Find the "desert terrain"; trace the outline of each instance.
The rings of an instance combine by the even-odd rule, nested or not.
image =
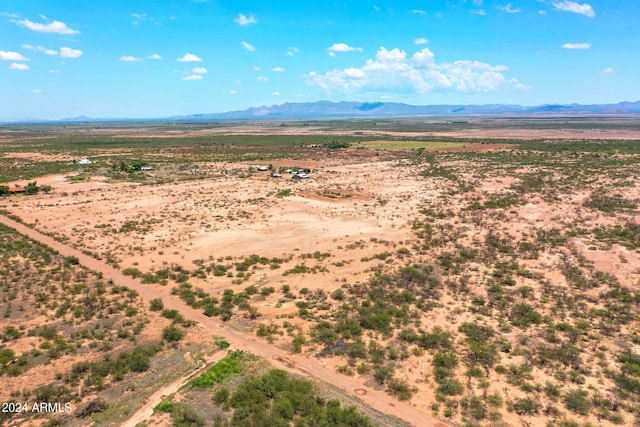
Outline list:
[[[72,402],[70,412],[0,414],[4,424],[118,425],[132,418],[129,425],[241,425],[239,403],[244,384],[276,367],[314,381],[319,394],[353,406],[379,425],[588,426],[632,425],[639,422],[640,378],[640,118],[569,118],[455,119],[408,119],[265,122],[134,123],[47,125],[8,125],[0,127],[0,185],[6,189],[0,199],[3,247],[0,271],[0,348],[1,402]],[[283,396],[267,411],[292,423],[309,415],[284,410]],[[208,371],[226,373],[204,388],[190,381]],[[363,420],[346,411],[341,425],[359,425]],[[9,191],[23,186],[32,194]],[[293,179],[299,169],[308,177]]]

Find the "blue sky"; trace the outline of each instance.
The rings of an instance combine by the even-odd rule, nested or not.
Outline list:
[[[0,118],[35,117],[53,119],[83,115],[94,117],[158,117],[182,114],[223,112],[256,106],[322,100],[403,102],[417,105],[440,104],[481,104],[608,103],[640,100],[640,31],[640,2],[636,0],[603,1],[535,0],[332,1],[318,2],[284,1],[161,0],[151,1],[1,0],[0,5]]]

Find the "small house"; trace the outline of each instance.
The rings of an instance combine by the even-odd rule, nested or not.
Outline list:
[[[77,162],[78,165],[89,165],[93,163],[90,159],[86,158],[83,159]]]
[[[9,191],[11,194],[24,193],[26,192],[26,187],[22,186],[15,187],[15,186],[9,188]]]

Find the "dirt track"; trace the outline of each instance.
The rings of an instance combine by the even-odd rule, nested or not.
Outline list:
[[[161,403],[164,397],[169,396],[175,393],[189,381],[194,376],[202,372],[215,363],[225,357],[227,353],[223,351],[218,351],[208,363],[204,363],[198,368],[187,375],[158,390],[151,396],[149,398],[144,405],[135,412],[127,421],[122,424],[122,427],[134,427],[147,420],[153,415],[154,408]]]
[[[378,411],[401,419],[412,425],[430,427],[447,427],[444,423],[422,412],[408,404],[394,399],[383,392],[365,387],[353,379],[336,373],[319,365],[316,360],[290,353],[262,342],[251,339],[245,334],[229,327],[216,319],[208,317],[175,298],[169,298],[164,294],[127,276],[110,266],[85,254],[21,224],[0,215],[0,222],[15,229],[19,232],[56,250],[63,256],[76,256],[82,264],[97,272],[101,272],[105,279],[111,279],[118,285],[124,285],[137,291],[142,299],[146,301],[156,298],[163,298],[165,308],[178,310],[184,317],[198,322],[216,335],[223,336],[234,348],[250,352],[258,356],[268,359],[280,368],[295,372],[302,372],[338,387]],[[278,360],[286,360],[286,365]],[[366,390],[366,394],[362,394],[362,390]]]

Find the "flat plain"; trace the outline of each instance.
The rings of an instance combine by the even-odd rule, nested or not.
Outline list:
[[[1,402],[73,401],[73,414],[2,413],[0,419],[11,426],[53,420],[64,425],[117,425],[145,404],[118,396],[148,396],[205,366],[214,377],[173,390],[144,423],[244,424],[239,410],[244,382],[268,373],[269,361],[254,358],[247,347],[209,368],[207,360],[218,361],[228,327],[265,348],[274,347],[329,370],[334,375],[361,385],[340,390],[317,384],[329,397],[357,407],[379,425],[401,422],[384,418],[391,405],[378,398],[367,401],[373,412],[356,399],[378,391],[424,415],[424,420],[404,419],[415,425],[631,425],[638,422],[640,387],[640,183],[640,120],[636,117],[547,117],[211,122],[78,123],[47,125],[4,125],[0,127],[0,180],[7,190],[32,183],[36,191],[0,196],[0,213],[119,272],[154,292],[153,300],[70,256],[64,256],[8,228],[2,230],[2,264],[0,268],[0,348]],[[266,412],[288,424],[306,419],[289,397],[278,397]],[[225,326],[214,330],[167,306],[176,300]],[[354,413],[344,413],[345,423],[336,425],[363,425]],[[309,178],[292,179],[299,169]]]

